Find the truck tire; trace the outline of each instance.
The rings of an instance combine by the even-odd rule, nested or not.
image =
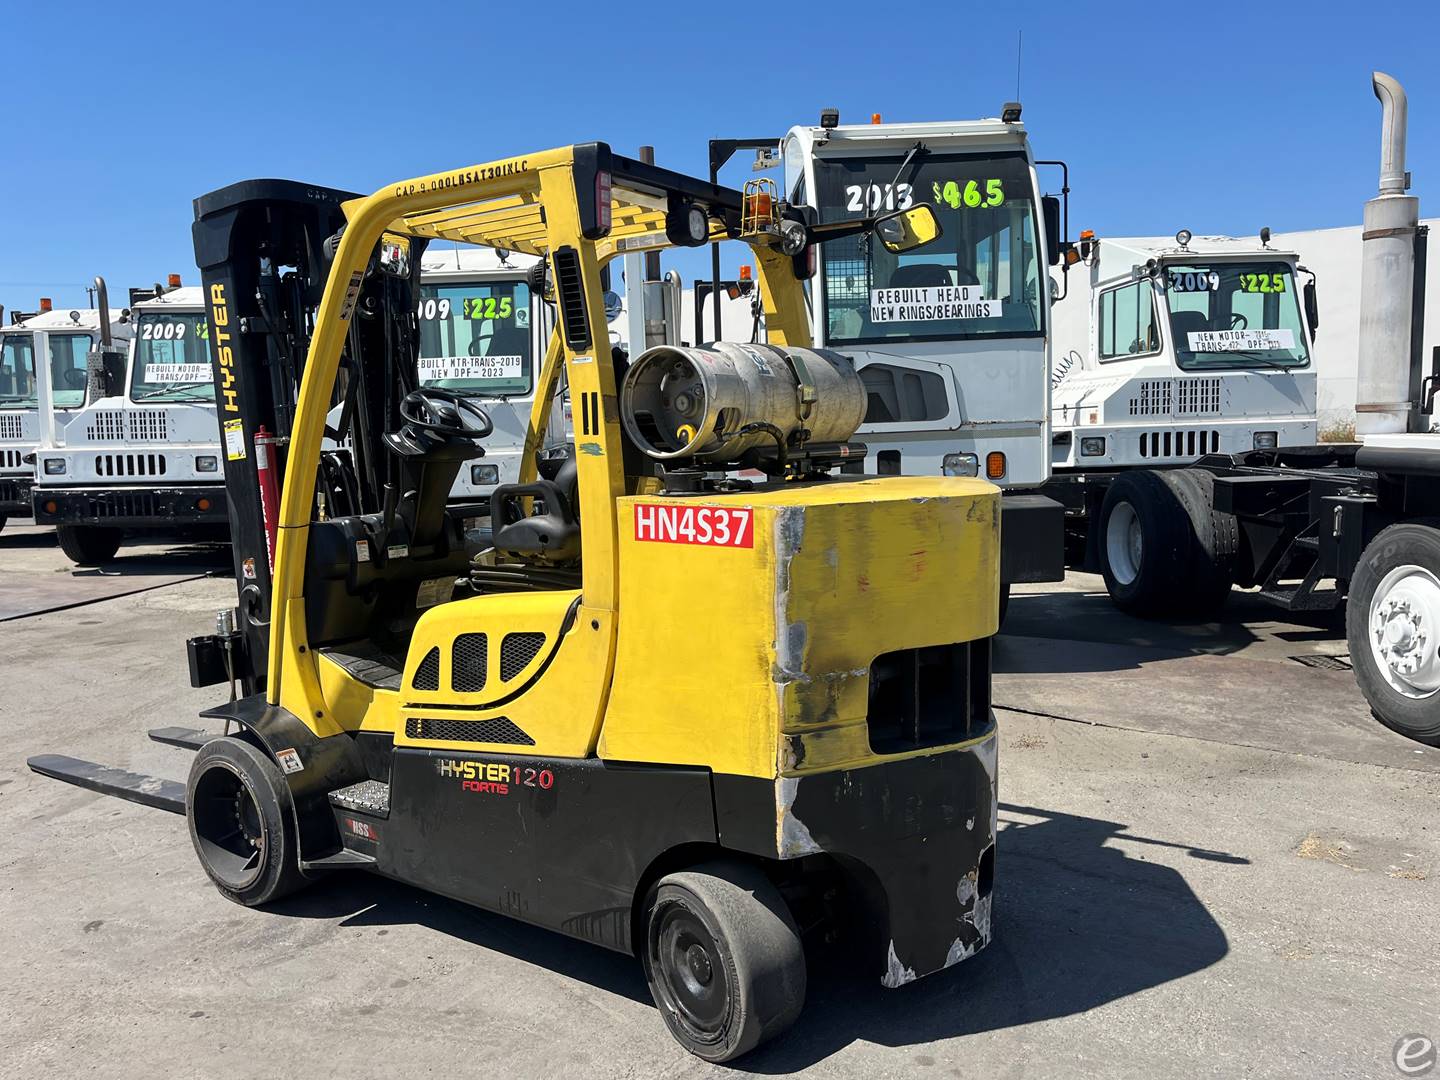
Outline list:
[[[100,566],[112,560],[120,547],[123,531],[116,527],[57,525],[56,530],[59,545],[66,556],[77,565],[87,567]]]
[[[1195,617],[1211,614],[1223,603],[1233,583],[1239,529],[1232,515],[1217,513],[1213,507],[1213,475],[1199,470],[1177,470],[1168,472],[1138,471],[1120,475],[1107,488],[1098,523],[1101,570],[1110,596],[1118,607],[1130,614],[1148,618],[1171,616]]]
[[[1347,639],[1356,680],[1373,714],[1384,726],[1419,742],[1440,747],[1440,607],[1440,521],[1397,524],[1380,532],[1366,547],[1350,582],[1346,614]]]
[[[308,882],[300,870],[293,798],[281,770],[265,751],[239,738],[228,736],[207,741],[196,754],[187,781],[186,816],[192,842],[203,868],[221,894],[234,902],[247,906],[264,905],[303,888]]]
[[[660,878],[647,897],[642,961],[651,993],[672,1035],[687,1051],[710,1062],[731,1061],[788,1028],[802,1010],[806,989],[806,965],[800,935],[783,897],[757,867],[728,861],[704,864]]]

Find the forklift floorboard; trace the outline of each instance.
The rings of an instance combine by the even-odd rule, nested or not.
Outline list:
[[[396,690],[400,688],[405,657],[388,654],[369,644],[357,642],[340,647],[327,647],[317,651],[342,667],[354,677],[372,688]]]

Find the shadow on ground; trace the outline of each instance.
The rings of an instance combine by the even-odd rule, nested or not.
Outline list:
[[[806,1009],[791,1032],[735,1064],[740,1070],[763,1074],[783,1074],[815,1064],[857,1040],[899,1047],[1003,1029],[1086,1011],[1200,971],[1227,955],[1227,937],[1176,869],[1130,856],[1116,844],[1179,847],[1193,857],[1228,864],[1241,874],[1249,860],[1223,853],[1130,835],[1121,823],[1002,804],[996,880],[996,937],[990,947],[968,962],[895,991],[881,989],[877,973],[857,971],[834,953],[812,957]],[[419,923],[468,943],[500,952],[636,1001],[650,1000],[637,961],[390,881],[360,874],[343,876],[275,906],[274,911],[298,918],[342,918],[342,926],[380,926]]]

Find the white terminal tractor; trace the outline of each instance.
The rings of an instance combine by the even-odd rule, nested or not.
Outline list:
[[[842,125],[833,109],[822,113],[820,126],[794,126],[780,144],[786,204],[812,210],[824,224],[924,203],[936,209],[943,235],[921,251],[897,255],[861,236],[824,245],[809,292],[815,344],[851,356],[866,389],[867,410],[857,436],[869,450],[865,469],[883,474],[982,476],[1002,487],[1002,610],[1011,583],[1060,580],[1063,576],[1062,507],[1038,491],[1050,478],[1050,311],[1053,288],[1048,267],[1065,265],[1061,199],[1042,193],[1019,103],[1006,103],[999,118],[940,122]]]
[[[229,535],[208,327],[200,288],[182,286],[179,275],[170,275],[168,286],[132,291],[128,318],[129,354],[102,345],[88,358],[88,399],[65,426],[45,435],[38,450],[33,505],[36,524],[54,524],[63,551],[78,565],[99,565],[114,558],[127,529],[222,537]],[[102,290],[101,311],[109,309]]]
[[[32,512],[32,489],[36,472],[36,451],[47,437],[62,432],[88,400],[87,356],[105,340],[123,344],[132,332],[126,316],[107,322],[108,338],[103,330],[99,309],[54,309],[49,298],[42,298],[36,313],[12,313],[12,323],[0,330],[0,528],[9,517],[29,517]],[[36,352],[49,356],[49,364],[36,369]],[[42,407],[42,383],[48,385],[49,407]]]
[[[1099,556],[1090,534],[1110,484],[1122,472],[1186,466],[1210,454],[1235,454],[1315,443],[1317,436],[1316,388],[1312,338],[1318,321],[1315,276],[1297,263],[1297,253],[1272,246],[1267,228],[1257,238],[1197,237],[1182,229],[1172,240],[1107,239],[1083,231],[1073,254],[1089,271],[1070,276],[1075,289],[1057,308],[1051,442],[1053,481],[1046,490],[1066,505],[1072,556],[1077,563],[1084,542],[1087,566]]]

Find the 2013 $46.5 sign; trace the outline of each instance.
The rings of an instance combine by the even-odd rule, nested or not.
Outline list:
[[[634,534],[637,541],[752,548],[754,544],[752,508],[637,503],[634,507]]]

